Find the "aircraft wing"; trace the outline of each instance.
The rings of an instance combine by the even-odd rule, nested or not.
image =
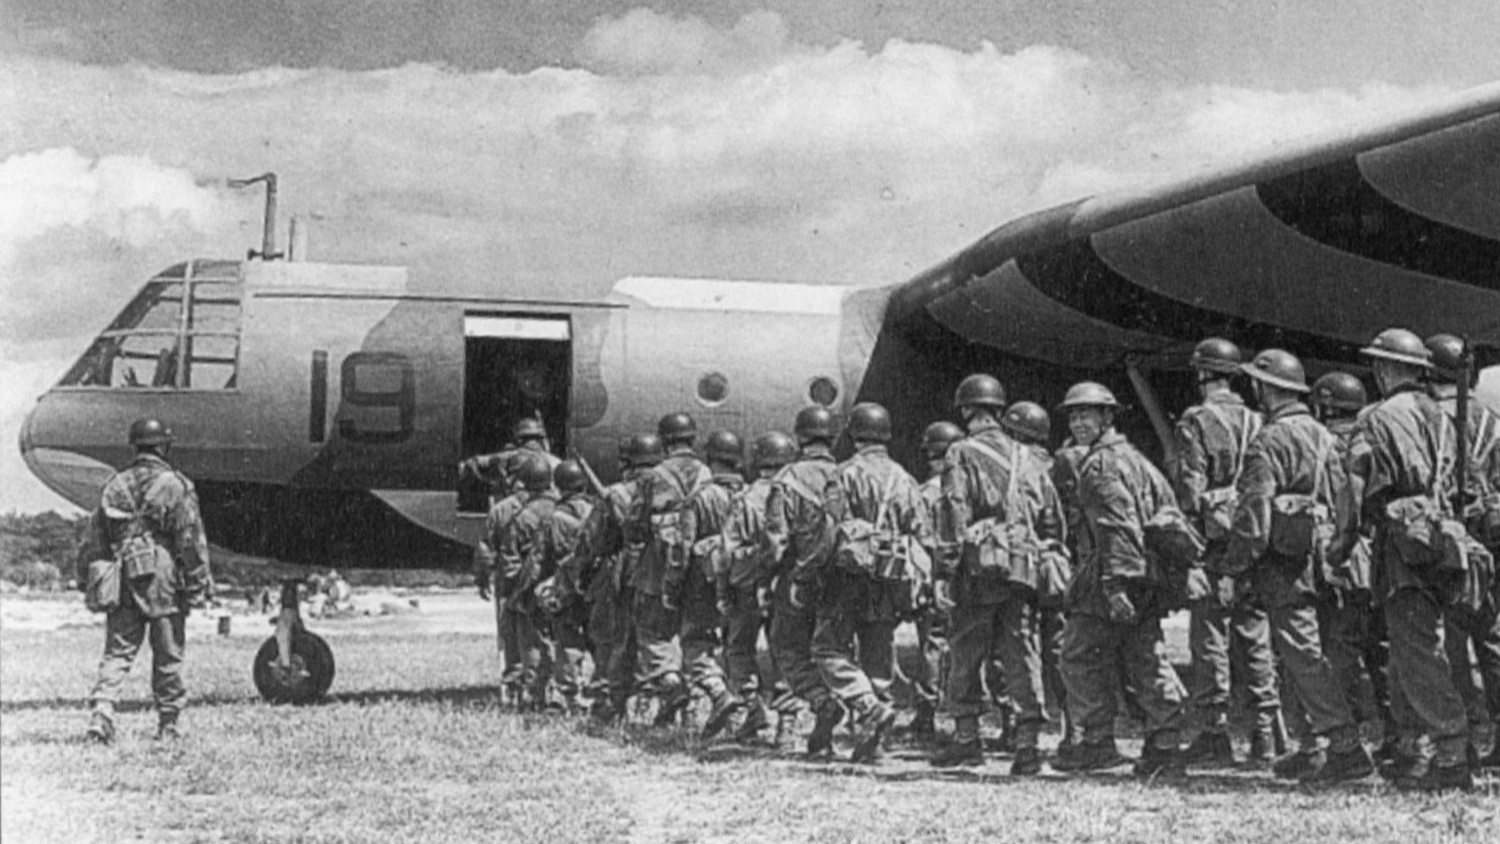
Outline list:
[[[928,345],[943,335],[1037,362],[1083,370],[1116,367],[1129,356],[1166,368],[1183,365],[1193,344],[1209,335],[1227,335],[1249,349],[1284,347],[1314,361],[1357,363],[1357,350],[1381,329],[1399,324],[1424,336],[1441,330],[1466,335],[1476,343],[1500,350],[1500,83],[1454,95],[1423,109],[1154,186],[1097,196],[1025,216],[999,228],[926,272],[894,288],[885,311],[884,331],[920,332]]]

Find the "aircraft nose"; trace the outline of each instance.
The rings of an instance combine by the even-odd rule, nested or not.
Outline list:
[[[18,438],[22,458],[33,475],[51,490],[79,507],[89,510],[96,506],[101,487],[114,471],[109,464],[67,447],[69,440],[61,409],[54,406],[49,396],[44,396],[25,417]]]

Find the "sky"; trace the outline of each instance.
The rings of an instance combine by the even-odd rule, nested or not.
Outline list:
[[[313,260],[411,265],[414,278],[474,277],[520,293],[570,288],[598,294],[623,275],[673,275],[861,284],[899,282],[1021,213],[1270,148],[1275,143],[1500,78],[1500,4],[1490,0],[1311,0],[1253,3],[1230,0],[927,0],[673,0],[669,2],[437,0],[8,0],[0,10],[0,510],[67,509],[26,472],[14,445],[23,415],[152,273],[187,257],[236,257],[259,242],[260,193],[230,190],[225,181],[274,169],[281,179],[281,210],[308,223]]]

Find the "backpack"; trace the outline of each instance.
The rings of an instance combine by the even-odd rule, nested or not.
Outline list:
[[[1326,439],[1315,451],[1315,463],[1312,489],[1310,493],[1283,493],[1273,497],[1270,527],[1269,547],[1277,554],[1288,559],[1300,561],[1312,560],[1321,564],[1326,558],[1337,533],[1333,508],[1330,503],[1333,499],[1332,491],[1328,489],[1327,463],[1336,445],[1336,437],[1324,430]]]
[[[1233,473],[1229,483],[1225,486],[1205,491],[1201,497],[1201,512],[1205,538],[1210,541],[1226,539],[1231,533],[1233,516],[1238,504],[1237,484],[1242,472],[1251,437],[1253,415],[1247,410],[1243,410],[1244,423],[1241,427],[1235,454]],[[1224,410],[1212,402],[1205,402],[1202,406],[1228,431],[1232,433],[1234,428]]]
[[[835,564],[841,569],[878,580],[899,582],[906,580],[910,552],[908,538],[890,526],[892,502],[901,477],[899,470],[892,470],[882,491],[879,510],[873,523],[863,518],[847,517],[840,522],[837,528],[835,544]]]
[[[671,480],[670,486],[664,487],[658,484],[651,484],[651,501],[647,503],[649,507],[649,519],[651,538],[658,545],[668,567],[685,565],[690,552],[682,528],[682,517],[690,499],[701,491],[709,482],[700,477],[687,481],[671,465],[664,463],[659,466],[658,476],[664,475]]]
[[[987,517],[976,521],[965,528],[960,562],[972,573],[980,577],[1010,580],[1035,590],[1037,583],[1037,570],[1042,548],[1030,524],[1018,521],[1017,491],[1019,475],[1023,466],[1022,447],[1018,444],[1013,446],[1008,468],[1003,517]],[[999,466],[1005,466],[1008,462],[992,447],[977,439],[964,441]]]
[[[1468,569],[1469,543],[1471,539],[1464,524],[1451,517],[1442,503],[1441,481],[1452,468],[1443,462],[1443,447],[1446,443],[1447,417],[1431,402],[1423,409],[1430,427],[1436,427],[1438,433],[1435,439],[1430,433],[1427,437],[1433,469],[1432,483],[1425,493],[1395,499],[1386,505],[1385,514],[1388,523],[1387,540],[1392,550],[1409,569],[1463,572]]]

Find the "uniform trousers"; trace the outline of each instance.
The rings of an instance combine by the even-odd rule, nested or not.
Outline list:
[[[161,714],[179,712],[186,694],[181,674],[185,647],[185,615],[181,612],[154,618],[146,616],[127,593],[118,606],[107,614],[105,643],[96,681],[90,696],[94,706],[112,708],[119,699],[121,688],[143,643],[149,639],[152,655],[152,689],[156,707]]]
[[[1006,697],[1015,715],[1018,747],[1035,747],[1038,729],[1045,722],[1043,672],[1038,612],[1034,602],[1020,593],[997,603],[956,605],[949,614],[949,645],[952,663],[947,691],[950,710],[959,723],[960,734],[977,726],[977,719],[986,709],[983,678],[984,666],[997,655],[1001,663]],[[959,740],[977,739],[977,735],[958,735]]]
[[[813,657],[812,644],[817,620],[811,610],[795,608],[783,593],[783,589],[778,589],[774,603],[768,638],[772,656],[777,670],[787,684],[792,694],[806,702],[815,709],[831,696]]]
[[[1222,730],[1226,723],[1234,687],[1243,689],[1246,703],[1256,714],[1258,728],[1270,726],[1280,704],[1277,686],[1269,621],[1266,611],[1224,593],[1233,591],[1233,578],[1210,576],[1211,594],[1195,601],[1190,608],[1189,642],[1193,666],[1191,673],[1191,702],[1205,728]]]
[[[1075,611],[1068,618],[1063,641],[1062,673],[1067,692],[1068,714],[1084,743],[1097,743],[1113,739],[1122,668],[1129,693],[1145,717],[1147,735],[1155,747],[1177,747],[1184,716],[1185,690],[1167,658],[1160,618],[1154,616],[1132,623],[1118,623],[1106,618]]]
[[[618,591],[611,589],[596,590],[589,606],[588,631],[594,662],[594,673],[591,685],[595,699],[619,702],[629,695],[636,659],[636,645],[632,612],[633,591],[627,587]]]
[[[1310,733],[1318,737],[1329,737],[1346,743],[1357,739],[1354,721],[1346,695],[1333,666],[1323,651],[1318,615],[1315,603],[1310,597],[1295,601],[1280,602],[1269,611],[1277,658],[1281,660],[1289,688],[1307,719]]]
[[[1394,713],[1404,741],[1423,733],[1434,741],[1439,765],[1453,765],[1462,762],[1467,742],[1467,719],[1463,700],[1454,686],[1445,643],[1444,615],[1435,598],[1422,589],[1402,588],[1386,599],[1384,613],[1390,640],[1390,675]]]
[[[874,699],[889,700],[894,673],[894,632],[898,622],[894,619],[869,620],[842,615],[817,617],[811,645],[811,653],[824,683],[835,696],[846,702],[857,702],[865,706]]]

